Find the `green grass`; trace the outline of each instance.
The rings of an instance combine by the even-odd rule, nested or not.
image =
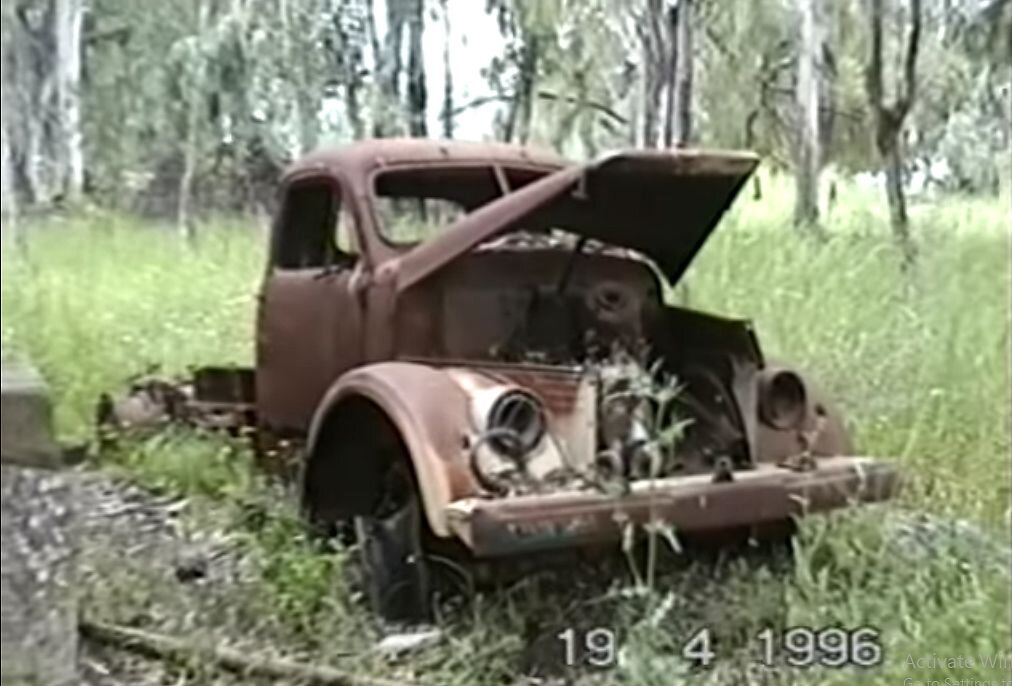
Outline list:
[[[956,512],[999,524],[1008,505],[1009,407],[1009,263],[1007,202],[950,198],[934,205],[914,207],[913,222],[922,258],[913,273],[905,274],[879,215],[855,200],[853,205],[839,208],[828,217],[831,239],[825,246],[799,240],[781,222],[752,211],[753,203],[745,200],[728,219],[728,231],[715,235],[688,277],[691,305],[754,319],[765,350],[809,370],[850,419],[860,448],[871,454],[897,456],[914,470],[925,470],[925,506]]]
[[[241,498],[257,487],[246,446],[230,438],[209,434],[196,439],[190,430],[171,428],[150,436],[125,440],[103,452],[102,458],[106,467],[120,476],[140,482],[149,490],[155,493],[171,495],[193,495],[219,500]]]
[[[367,652],[377,633],[354,586],[344,551],[323,551],[304,538],[285,499],[261,483],[222,442],[172,435],[130,447],[106,465],[159,489],[218,503],[230,527],[242,534],[255,563],[245,591],[226,598],[222,616],[260,644],[366,672],[447,684],[509,684],[536,640],[570,627],[609,627],[620,634],[620,666],[606,671],[581,670],[580,684],[745,683],[756,644],[752,637],[764,626],[874,626],[881,631],[886,657],[881,669],[765,671],[750,683],[901,683],[905,680],[1010,679],[1007,669],[909,669],[907,658],[1008,653],[1009,561],[1000,555],[1009,535],[1009,251],[1008,200],[953,197],[911,207],[920,260],[913,272],[903,273],[877,197],[847,186],[824,222],[830,239],[823,245],[798,237],[789,226],[790,185],[767,178],[761,203],[744,196],[686,277],[690,305],[753,320],[765,349],[810,371],[845,411],[863,452],[898,459],[908,480],[897,504],[805,522],[792,563],[760,556],[730,556],[678,565],[661,575],[654,593],[629,593],[629,579],[579,581],[544,573],[446,611],[447,641],[406,663],[390,664]],[[170,230],[97,214],[32,225],[23,251],[4,238],[2,262],[3,354],[26,354],[39,366],[54,387],[60,433],[71,439],[87,437],[96,396],[157,363],[166,373],[183,372],[190,364],[251,361],[255,291],[263,266],[262,235],[250,226],[204,226],[196,249],[181,245]],[[128,622],[139,597],[168,608],[179,598],[135,569],[130,581],[102,589],[102,614]],[[969,527],[934,539],[928,552],[898,546],[895,525],[921,513]],[[700,626],[712,627],[720,660],[712,671],[698,672],[679,656],[679,646]],[[214,632],[213,614],[187,613],[179,632]]]
[[[8,236],[4,236],[2,264],[2,318],[4,354],[27,354],[50,381],[57,400],[57,422],[63,434],[77,437],[88,434],[97,392],[122,387],[124,381],[157,365],[165,373],[185,372],[188,366],[214,362],[251,362],[256,281],[263,268],[261,240],[253,227],[238,224],[219,226],[203,234],[196,249],[181,245],[171,228],[141,225],[122,217],[98,213],[78,219],[53,219],[29,228],[24,250],[18,250]]]

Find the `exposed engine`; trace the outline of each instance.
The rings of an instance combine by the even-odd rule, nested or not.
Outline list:
[[[516,363],[489,368],[488,375],[503,381],[474,392],[472,413],[479,430],[470,445],[472,469],[488,492],[499,495],[549,491],[562,486],[585,485],[621,492],[635,481],[697,473],[712,473],[715,480],[731,480],[733,471],[751,466],[746,433],[733,393],[716,372],[698,366],[683,377],[670,373],[659,359],[649,366],[646,359],[615,345],[610,355],[569,368]]]
[[[608,253],[528,248],[480,251],[467,257],[409,297],[399,339],[405,342],[406,352],[422,358],[460,360],[478,366],[487,359],[497,375],[532,393],[510,395],[496,406],[498,419],[485,421],[472,457],[491,491],[535,490],[572,479],[618,482],[695,473],[727,474],[751,465],[745,407],[750,399],[735,391],[735,382],[753,376],[759,367],[751,336],[742,324],[663,305],[658,278],[643,261]],[[579,395],[583,387],[593,388],[593,401],[580,408],[593,419],[580,425],[561,426],[572,409],[561,398]],[[441,311],[438,321],[413,312]],[[546,398],[550,407],[535,411],[537,400]],[[489,403],[479,413],[484,417],[494,407]],[[552,445],[558,436],[565,436],[565,444]],[[511,484],[503,475],[516,474]]]

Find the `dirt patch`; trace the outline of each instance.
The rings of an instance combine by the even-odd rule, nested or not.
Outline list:
[[[249,565],[233,538],[218,530],[196,528],[187,516],[194,507],[189,500],[156,495],[140,487],[100,473],[84,473],[80,485],[80,529],[81,551],[79,579],[83,615],[113,618],[121,622],[165,628],[184,625],[206,614],[219,597],[228,597],[241,587],[244,571]],[[88,686],[143,686],[179,683],[179,669],[99,646],[85,639],[79,658],[82,683]],[[158,606],[158,596],[169,596],[182,613],[174,618]],[[202,683],[226,684],[240,683],[218,676]]]

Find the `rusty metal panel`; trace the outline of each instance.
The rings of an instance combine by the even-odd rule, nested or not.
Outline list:
[[[207,366],[195,370],[193,377],[193,391],[194,399],[199,402],[236,405],[250,407],[256,400],[255,373],[251,368],[235,367]]]
[[[628,494],[617,496],[586,490],[488,500],[469,499],[452,503],[447,509],[447,518],[455,534],[478,556],[495,557],[620,541],[624,524],[662,521],[673,525],[676,532],[717,532],[731,528],[782,522],[798,515],[838,508],[857,502],[878,502],[892,497],[898,485],[898,474],[892,466],[871,458],[839,457],[820,460],[815,470],[797,471],[762,464],[755,471],[739,473],[734,481],[715,483],[709,475],[686,476],[636,483]]]
[[[306,156],[292,165],[285,176],[296,175],[310,170],[329,169],[339,170],[362,182],[376,170],[393,166],[440,165],[496,162],[501,164],[543,168],[548,171],[564,167],[568,162],[555,153],[547,150],[493,142],[477,142],[404,138],[384,138],[362,141],[344,146],[322,149]]]
[[[258,421],[275,430],[306,431],[318,403],[339,375],[363,362],[362,314],[352,291],[350,269],[330,274],[320,270],[273,270],[267,275],[259,305],[256,378]]]

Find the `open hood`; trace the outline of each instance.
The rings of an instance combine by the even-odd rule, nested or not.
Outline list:
[[[567,167],[481,206],[458,220],[439,235],[415,247],[398,260],[398,289],[405,290],[480,244],[511,231],[557,228],[616,246],[633,249],[653,260],[673,285],[678,281],[756,166],[759,158],[751,153],[684,150],[619,152],[587,164]]]

